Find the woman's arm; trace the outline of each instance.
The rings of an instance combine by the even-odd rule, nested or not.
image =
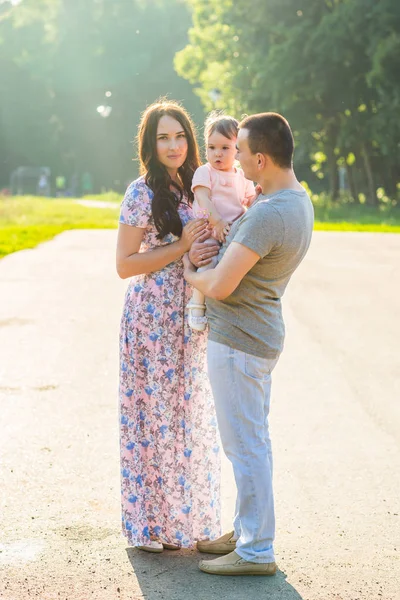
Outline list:
[[[145,229],[128,225],[119,223],[116,259],[116,266],[118,275],[123,279],[137,275],[150,273],[160,270],[169,264],[182,257],[184,253],[189,250],[193,242],[201,236],[206,226],[205,219],[196,219],[189,222],[183,229],[181,238],[177,241],[153,250],[141,253],[139,251]]]

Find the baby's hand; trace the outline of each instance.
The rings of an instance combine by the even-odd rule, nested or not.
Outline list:
[[[251,198],[246,198],[242,201],[242,205],[248,208],[250,207],[262,192],[262,189],[260,185],[258,183],[255,187],[255,196]]]
[[[220,243],[224,243],[225,242],[225,238],[228,234],[230,230],[230,223],[221,219],[216,224],[213,229],[213,237],[215,237]]]
[[[256,196],[255,197],[250,199],[248,198],[244,198],[241,202],[242,206],[246,209],[250,207],[250,206],[253,202]]]

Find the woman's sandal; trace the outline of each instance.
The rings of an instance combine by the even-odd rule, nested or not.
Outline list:
[[[173,551],[180,550],[181,548],[181,546],[173,544],[171,544],[163,542],[162,544],[164,548],[164,549]]]
[[[162,543],[156,540],[151,540],[148,544],[140,546],[138,546],[138,549],[148,552],[153,553],[159,553],[163,552],[164,547]]]
[[[139,549],[147,552],[156,553],[161,553],[164,549],[174,551],[180,550],[181,546],[164,542],[160,542],[159,540],[151,540],[150,543],[142,546],[138,546]]]
[[[203,304],[189,302],[187,305],[188,313],[188,323],[191,329],[198,331],[205,331],[207,324],[207,316],[194,316],[192,311],[195,309],[203,309],[205,312],[206,306]]]

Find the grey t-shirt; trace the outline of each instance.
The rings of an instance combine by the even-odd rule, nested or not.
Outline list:
[[[291,276],[304,257],[310,244],[313,226],[314,214],[312,203],[306,191],[298,191],[283,189],[269,196],[261,195],[242,217],[234,223],[218,257],[220,261],[231,242],[237,242],[249,248],[261,257],[245,276],[236,289],[229,297],[221,301],[207,298],[207,315],[210,328],[209,339],[259,357],[276,358],[283,349],[285,330],[282,316],[281,299]]]

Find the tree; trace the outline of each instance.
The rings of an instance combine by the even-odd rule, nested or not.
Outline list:
[[[26,0],[15,6],[7,6],[0,21],[0,64],[2,75],[0,82],[0,150],[7,162],[0,164],[0,181],[5,186],[12,169],[20,165],[48,165],[54,175],[61,173],[68,177],[78,172],[88,171],[92,174],[97,190],[102,187],[122,189],[137,173],[136,163],[132,162],[133,151],[132,146],[141,112],[146,105],[164,95],[181,100],[200,123],[204,115],[200,102],[193,94],[190,84],[173,70],[174,53],[185,45],[190,18],[189,10],[183,0]],[[113,111],[104,119],[96,109],[102,105],[109,105]]]
[[[358,198],[357,188],[365,193],[371,205],[377,203],[376,188],[388,179],[385,172],[389,162],[395,175],[391,180],[391,188],[394,193],[398,179],[399,148],[397,123],[392,129],[382,115],[395,117],[399,96],[397,78],[399,55],[399,5],[393,0],[377,3],[373,0],[302,0],[301,4],[293,0],[254,0],[250,10],[246,0],[210,0],[192,0],[193,26],[189,33],[190,44],[175,57],[177,72],[199,87],[197,91],[207,109],[212,108],[208,93],[214,86],[221,89],[220,106],[237,113],[276,110],[287,116],[292,125],[299,148],[300,171],[304,172],[305,163],[312,167],[315,155],[319,156],[319,166],[313,170],[322,179],[327,172],[332,199],[338,198],[338,165],[346,165],[352,192]],[[308,171],[307,180],[315,176]]]

